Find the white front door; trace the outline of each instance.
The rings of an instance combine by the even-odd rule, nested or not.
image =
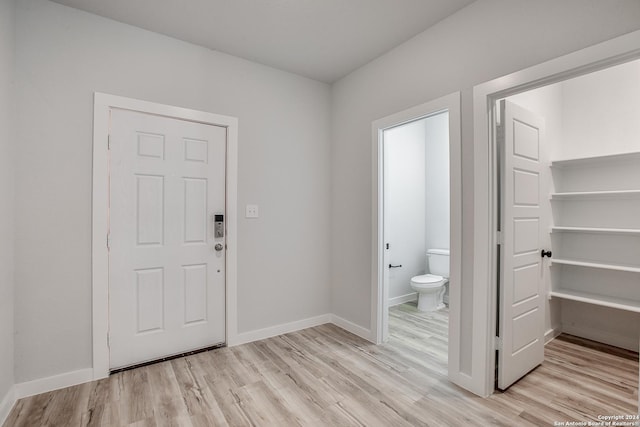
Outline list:
[[[544,120],[512,103],[501,101],[502,122],[498,129],[498,141],[501,152],[501,229],[503,240],[501,247],[499,335],[502,343],[498,361],[498,388],[505,389],[544,361],[544,302],[542,288],[542,278],[540,237],[540,147],[544,133]]]
[[[110,369],[116,369],[219,344],[225,343],[225,237],[216,236],[214,221],[225,219],[225,197],[226,128],[112,108],[110,139],[110,182],[109,323]]]

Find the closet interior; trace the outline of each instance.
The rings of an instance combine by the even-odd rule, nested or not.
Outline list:
[[[545,165],[540,177],[542,207],[540,237],[543,247],[552,250],[553,256],[542,272],[548,298],[546,310],[545,339],[550,340],[561,332],[638,352],[640,332],[640,61],[634,61],[513,96],[508,100],[544,118],[547,130],[540,146],[540,157]]]

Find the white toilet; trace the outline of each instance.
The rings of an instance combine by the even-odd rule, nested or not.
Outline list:
[[[413,277],[410,282],[412,289],[418,292],[418,310],[423,311],[434,311],[444,307],[443,298],[446,289],[445,286],[447,284],[449,275],[449,258],[450,252],[446,249],[428,249],[426,256],[426,268],[431,273]]]

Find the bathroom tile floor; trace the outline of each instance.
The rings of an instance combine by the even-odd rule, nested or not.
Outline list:
[[[484,399],[464,391],[447,380],[447,309],[427,314],[418,312],[413,304],[404,304],[390,309],[390,335],[387,344],[376,346],[333,325],[328,324],[240,346],[215,350],[119,373],[102,380],[22,399],[15,406],[5,426],[316,426],[553,426],[554,421],[585,421],[597,419],[598,415],[637,414],[638,354],[563,335],[546,346],[545,363],[507,390]]]

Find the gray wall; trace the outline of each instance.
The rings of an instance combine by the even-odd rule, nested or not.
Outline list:
[[[13,358],[14,346],[14,333],[13,312],[14,308],[13,247],[14,240],[13,227],[14,197],[13,180],[14,149],[15,145],[12,132],[13,128],[13,112],[14,40],[14,0],[0,0],[0,404],[14,382]]]
[[[633,0],[570,0],[512,1],[486,0],[476,2],[337,82],[332,86],[332,147],[331,151],[332,183],[332,307],[335,314],[366,328],[370,328],[371,276],[371,229],[372,158],[371,123],[375,120],[455,91],[462,91],[463,207],[463,264],[462,291],[464,296],[461,324],[463,335],[461,353],[461,369],[469,374],[473,355],[469,346],[472,320],[473,224],[473,161],[472,86],[640,28],[640,2]]]
[[[239,333],[330,313],[329,212],[330,86],[42,0],[23,0],[17,7],[17,65],[19,146],[16,173],[17,212],[16,225],[16,381],[21,382],[91,367],[91,182],[93,91],[97,91],[239,117],[239,169],[238,318]],[[257,220],[244,219],[244,204],[258,203],[261,217]]]

